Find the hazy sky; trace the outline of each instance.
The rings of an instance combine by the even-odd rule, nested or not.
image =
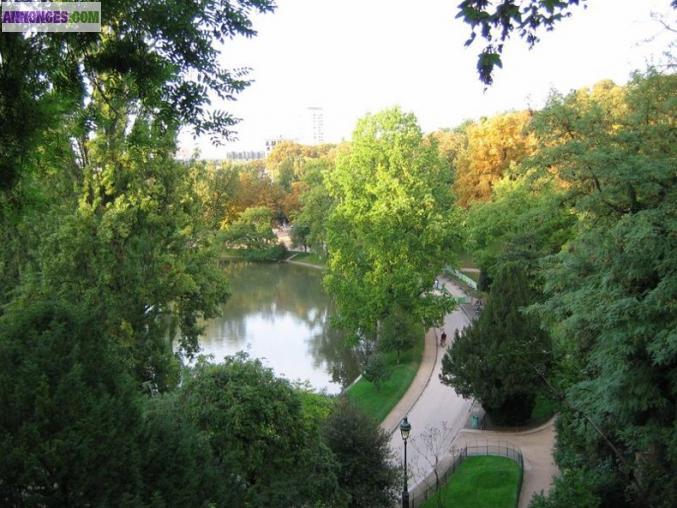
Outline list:
[[[528,107],[540,107],[552,88],[565,92],[606,79],[624,83],[632,71],[663,60],[662,53],[674,38],[650,17],[651,12],[665,13],[673,23],[675,17],[668,0],[589,0],[588,9],[576,8],[572,17],[564,21],[552,32],[544,32],[540,43],[530,51],[518,40],[508,43],[503,60],[504,68],[496,71],[494,84],[486,93],[475,72],[476,56],[482,46],[463,47],[469,32],[468,27],[456,18],[458,0],[279,0],[276,13],[253,17],[257,38],[232,40],[223,49],[222,62],[227,67],[252,67],[250,77],[256,81],[225,108],[243,120],[237,127],[239,140],[220,147],[212,146],[208,139],[193,140],[186,134],[181,136],[183,154],[197,146],[204,158],[220,158],[230,150],[262,150],[265,139],[274,137],[299,138],[302,134],[304,112],[310,105],[324,108],[326,140],[332,142],[349,139],[357,119],[366,113],[397,105],[416,114],[424,131],[456,126],[465,119]]]

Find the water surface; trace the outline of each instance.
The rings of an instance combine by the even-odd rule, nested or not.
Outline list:
[[[228,264],[226,269],[231,286],[231,296],[222,309],[222,316],[209,321],[201,338],[202,353],[214,355],[214,361],[221,361],[223,357],[245,350],[249,355],[260,359],[277,374],[292,380],[308,381],[316,390],[325,390],[329,393],[337,393],[356,378],[358,369],[354,356],[345,346],[341,335],[330,327],[330,320],[333,310],[331,302],[321,286],[322,271],[291,264],[259,264],[238,262]]]

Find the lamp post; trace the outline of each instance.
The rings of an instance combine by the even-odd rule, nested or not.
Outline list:
[[[404,486],[402,494],[402,508],[409,508],[409,495],[407,481],[407,441],[411,430],[411,426],[407,419],[406,415],[402,420],[400,424],[400,430],[402,438],[404,442]]]

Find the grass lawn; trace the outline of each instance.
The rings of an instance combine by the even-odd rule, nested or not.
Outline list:
[[[240,249],[230,248],[222,248],[220,252],[221,252],[223,258],[228,259],[236,258],[238,259],[242,259],[242,253]]]
[[[474,280],[475,282],[479,282],[479,272],[474,271],[470,271],[460,270],[461,272],[462,273],[467,276]]]
[[[378,390],[372,383],[363,378],[349,388],[346,393],[350,401],[365,413],[380,423],[386,417],[408,389],[418,370],[422,357],[424,342],[423,338],[409,351],[401,355],[400,364],[396,364],[396,356],[393,352],[386,354],[386,358],[392,369],[391,376],[383,382]]]
[[[551,399],[539,393],[536,398],[535,405],[533,409],[529,423],[529,425],[539,425],[544,423],[550,419],[555,413],[557,409],[557,403]]]
[[[297,261],[306,263],[322,267],[325,267],[325,261],[319,257],[316,253],[308,252],[300,252],[293,257],[292,261]]]
[[[487,456],[467,457],[440,491],[442,506],[458,508],[514,508],[517,504],[519,494],[518,490],[520,471],[519,466],[513,461],[505,457]],[[438,506],[436,495],[420,506],[424,508],[434,508]]]

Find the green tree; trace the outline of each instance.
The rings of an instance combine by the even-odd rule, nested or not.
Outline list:
[[[223,469],[222,479],[231,498],[230,506],[255,506],[314,505],[330,504],[337,489],[335,466],[331,452],[322,441],[319,430],[313,419],[304,419],[302,399],[287,381],[276,377],[257,360],[249,360],[244,356],[226,357],[224,364],[199,363],[185,379],[179,395],[182,411],[208,439],[215,457]]]
[[[401,309],[394,309],[383,321],[380,333],[378,348],[383,351],[388,352],[395,352],[398,365],[400,362],[400,354],[413,347],[414,343],[424,337],[425,332],[424,328],[409,315]]]
[[[272,214],[271,210],[265,207],[255,207],[244,210],[236,221],[226,228],[224,237],[227,245],[234,247],[240,247],[256,249],[262,249],[267,247],[276,242],[276,237],[272,229]]]
[[[451,298],[434,295],[431,290],[434,280],[448,257],[454,239],[449,177],[434,145],[425,142],[413,115],[403,113],[398,109],[390,109],[373,116],[369,115],[359,121],[350,146],[338,155],[335,169],[327,176],[329,193],[336,204],[331,210],[327,225],[328,271],[325,281],[326,287],[336,300],[342,326],[353,333],[374,340],[377,335],[378,322],[386,318],[392,306],[399,305],[426,326],[439,321],[453,305]]]
[[[536,318],[520,311],[528,305],[534,303],[535,295],[529,284],[524,268],[513,264],[506,264],[498,272],[492,286],[489,300],[478,319],[456,336],[450,348],[443,358],[441,378],[442,382],[453,387],[463,396],[476,398],[495,422],[510,424],[520,424],[528,420],[533,408],[536,394],[541,390],[542,381],[539,372],[543,374],[550,363],[551,349],[548,335],[542,331]]]
[[[364,378],[373,383],[377,391],[380,390],[382,383],[390,377],[392,371],[388,362],[383,354],[379,352],[374,352],[368,357],[362,374]]]
[[[395,494],[400,478],[399,469],[393,465],[389,443],[389,436],[373,421],[351,405],[347,400],[342,398],[336,404],[324,425],[324,437],[339,463],[338,484],[347,497],[347,507],[391,507],[395,501]]]
[[[195,191],[199,199],[204,219],[208,227],[217,231],[223,223],[229,223],[233,221],[239,212],[237,208],[240,189],[240,178],[242,166],[234,163],[224,163],[220,165],[196,162],[193,168],[195,175]]]
[[[97,309],[46,299],[22,307],[12,306],[0,320],[0,504],[8,506],[138,505],[141,483],[140,458],[137,442],[142,425],[141,407],[135,384],[125,368],[125,359],[118,344],[98,332]]]
[[[504,263],[515,262],[523,265],[538,288],[542,286],[540,263],[543,257],[558,253],[564,244],[572,237],[576,219],[566,198],[566,192],[552,175],[537,177],[529,171],[522,175],[506,176],[495,184],[490,201],[475,204],[469,208],[465,221],[466,247],[482,270],[484,280]],[[488,291],[490,283],[480,288]]]
[[[145,506],[164,506],[189,507],[213,505],[220,506],[229,504],[232,500],[223,481],[223,470],[212,452],[208,437],[205,433],[201,433],[198,428],[183,412],[178,400],[178,393],[175,392],[145,399],[144,403],[143,422],[139,434],[140,441],[141,471],[143,483],[142,499]]]
[[[554,335],[558,384],[564,392],[569,410],[563,414],[557,438],[562,444],[557,456],[560,467],[592,471],[605,480],[596,486],[600,498],[612,491],[602,506],[670,506],[675,504],[676,447],[674,379],[677,367],[675,296],[677,292],[676,196],[674,111],[676,82],[675,75],[663,76],[652,72],[634,78],[624,89],[608,84],[562,96],[555,96],[536,120],[538,132],[547,148],[540,151],[541,163],[554,165],[567,185],[571,202],[580,218],[575,239],[546,265],[546,302],[538,308]]]
[[[308,237],[310,233],[310,227],[304,224],[294,224],[290,234],[290,238],[292,242],[295,246],[302,246],[304,250],[307,250]]]
[[[322,256],[326,255],[327,220],[334,205],[334,200],[327,191],[326,177],[334,164],[327,160],[312,160],[306,164],[304,175],[301,182],[305,188],[299,200],[302,207],[293,219],[294,225],[308,228],[307,241],[312,250]]]
[[[277,238],[271,227],[273,219],[271,209],[264,207],[247,208],[236,221],[226,227],[222,236],[226,246],[243,250],[244,256],[250,259],[261,259],[276,260],[283,259],[286,254],[286,248],[282,245],[277,243]]]
[[[211,94],[222,99],[231,99],[248,85],[245,69],[226,70],[220,65],[219,46],[228,39],[239,35],[249,37],[255,35],[250,18],[252,12],[271,12],[275,6],[271,0],[206,1],[197,3],[127,0],[110,0],[102,10],[102,29],[100,33],[52,35],[38,33],[29,38],[16,33],[0,40],[0,118],[4,119],[0,143],[0,190],[12,189],[18,176],[38,161],[41,154],[31,150],[56,124],[73,120],[80,126],[78,140],[87,139],[87,125],[93,118],[85,113],[87,101],[94,93],[107,94],[109,84],[101,79],[110,79],[127,85],[131,98],[142,114],[150,114],[166,128],[173,129],[182,124],[193,126],[195,134],[214,133],[216,142],[222,136],[228,137],[237,120],[226,111],[208,109]]]
[[[178,364],[167,336],[176,337],[181,350],[191,356],[198,349],[199,319],[214,316],[227,295],[225,279],[216,262],[211,233],[204,226],[189,169],[174,160],[171,151],[173,136],[159,133],[157,124],[138,116],[127,133],[120,125],[130,121],[119,108],[115,113],[103,102],[100,113],[102,129],[87,142],[88,162],[82,168],[81,188],[77,194],[53,205],[44,205],[56,216],[33,216],[30,223],[31,242],[21,284],[13,295],[17,302],[29,302],[37,296],[56,292],[64,299],[98,307],[102,335],[117,339],[128,353],[133,371],[139,381],[149,381],[162,391],[178,382]]]

